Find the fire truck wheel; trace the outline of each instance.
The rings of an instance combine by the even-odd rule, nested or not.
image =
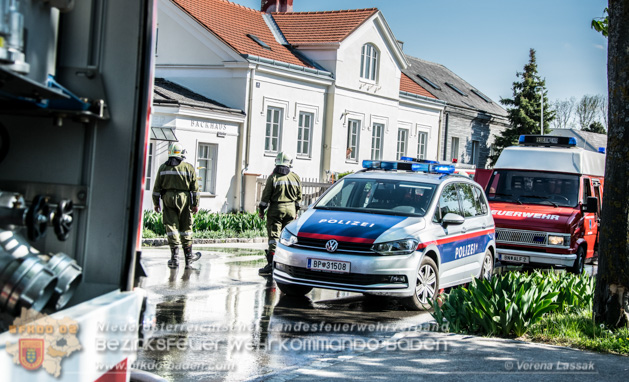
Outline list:
[[[403,299],[402,302],[409,308],[413,310],[427,310],[431,308],[431,304],[437,296],[439,292],[439,275],[438,268],[434,261],[430,257],[425,256],[418,268],[414,295]]]
[[[568,268],[568,272],[576,274],[582,274],[584,270],[585,259],[586,255],[586,250],[584,246],[580,246],[577,251],[577,256],[575,260],[574,264],[572,267]]]
[[[489,280],[491,279],[493,275],[494,265],[494,261],[493,257],[492,252],[488,249],[485,254],[483,260],[480,276],[482,279]]]
[[[313,289],[313,287],[300,285],[288,284],[275,281],[279,288],[284,294],[292,296],[304,296]]]

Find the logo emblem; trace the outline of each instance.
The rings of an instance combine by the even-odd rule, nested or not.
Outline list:
[[[330,240],[326,243],[325,247],[328,252],[334,252],[337,250],[338,246],[338,242],[335,240]]]
[[[44,357],[44,339],[19,339],[19,345],[20,363],[25,369],[32,370],[36,370],[42,365]]]

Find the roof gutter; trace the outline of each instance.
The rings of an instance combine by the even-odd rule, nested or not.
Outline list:
[[[257,64],[266,64],[274,67],[291,70],[292,71],[311,75],[328,79],[333,77],[332,73],[324,70],[309,68],[302,66],[297,65],[275,60],[248,54],[241,55],[250,62]]]
[[[403,97],[412,98],[426,101],[444,106],[448,103],[445,101],[433,98],[404,91],[400,91],[399,94]]]

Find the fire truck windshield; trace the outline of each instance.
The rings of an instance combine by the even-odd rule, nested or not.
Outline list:
[[[521,204],[539,204],[552,205],[556,207],[575,207],[578,201],[579,181],[578,175],[535,171],[507,170],[495,170],[492,175],[487,187],[486,191],[489,201],[505,202],[509,202]]]

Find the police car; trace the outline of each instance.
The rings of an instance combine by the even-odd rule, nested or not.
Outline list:
[[[469,282],[475,277],[491,277],[496,252],[494,222],[482,187],[468,177],[453,174],[454,166],[405,158],[400,161],[363,161],[363,170],[339,180],[296,220],[283,229],[274,257],[274,278],[281,291],[290,295],[305,295],[314,287],[356,292],[373,295],[398,297],[412,309],[425,309],[441,288],[446,288]]]

